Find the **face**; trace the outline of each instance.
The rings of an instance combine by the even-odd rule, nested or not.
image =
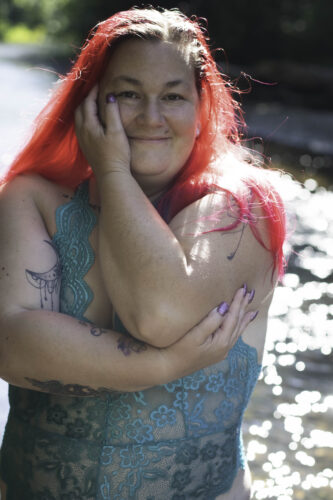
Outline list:
[[[119,108],[121,120],[130,145],[132,174],[147,194],[153,194],[163,189],[179,171],[186,162],[194,146],[199,119],[199,98],[195,83],[194,70],[185,62],[184,58],[174,45],[161,41],[127,40],[120,44],[113,54],[100,84],[99,103],[100,116],[104,122],[106,96],[110,93],[115,94]]]

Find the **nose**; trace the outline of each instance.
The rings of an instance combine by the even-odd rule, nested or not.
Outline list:
[[[164,124],[165,122],[164,116],[162,110],[162,104],[156,99],[144,99],[141,108],[137,118],[138,122],[142,125],[153,127],[158,127]]]

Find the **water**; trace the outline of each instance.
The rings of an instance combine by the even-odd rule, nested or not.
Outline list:
[[[304,189],[286,178],[284,192],[288,209],[295,214],[294,231],[290,239],[294,252],[290,255],[288,269],[282,285],[277,288],[271,308],[263,373],[247,412],[246,427],[246,441],[248,445],[248,456],[254,478],[254,498],[260,499],[271,498],[282,500],[302,499],[311,500],[323,499],[328,500],[333,498],[333,434],[332,430],[333,404],[332,384],[333,380],[333,279],[333,192],[317,186],[314,179],[307,180]]]
[[[288,270],[283,282],[277,289],[271,309],[263,372],[247,411],[244,428],[248,457],[253,475],[255,499],[303,500],[333,499],[333,433],[331,428],[333,413],[333,353],[333,191],[317,185],[316,179],[308,179],[303,187],[285,177],[283,184],[283,192],[290,215],[292,234],[289,240],[294,249],[289,258]],[[53,74],[37,68],[32,69],[14,59],[10,60],[1,57],[8,54],[6,47],[0,46],[0,107],[1,112],[0,129],[0,170],[6,168],[24,138],[29,124],[47,98],[48,90],[56,79]],[[0,442],[8,410],[7,384],[0,380]],[[311,160],[309,154],[300,156],[300,163]]]

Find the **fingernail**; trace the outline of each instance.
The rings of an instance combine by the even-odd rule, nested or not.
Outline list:
[[[243,288],[243,292],[244,298],[246,296],[247,292],[247,285],[248,284],[244,283]]]
[[[223,316],[228,312],[229,308],[229,307],[228,303],[224,302],[223,302],[218,306],[217,310],[219,314]]]
[[[251,303],[252,302],[255,295],[255,289],[252,289],[249,294],[248,304],[249,303]]]
[[[116,98],[114,94],[112,93],[110,93],[106,95],[106,102],[109,103],[114,103],[116,102]]]
[[[255,311],[257,312],[252,313],[250,321],[253,321],[257,316],[259,312],[260,311]]]

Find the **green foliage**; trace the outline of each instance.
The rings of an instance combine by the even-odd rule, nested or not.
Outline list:
[[[178,7],[188,15],[195,14],[208,19],[208,28],[215,47],[223,47],[230,60],[235,63],[244,61],[253,62],[259,59],[284,59],[315,63],[320,62],[331,63],[331,55],[333,51],[333,39],[330,35],[333,15],[333,0],[231,0],[227,2],[222,0],[211,1],[203,0],[179,1],[175,0],[149,0],[145,2],[131,0],[0,0],[0,37],[4,37],[4,25],[24,25],[34,30],[43,25],[47,37],[65,42],[71,45],[82,45],[89,31],[95,24],[118,11],[127,9],[134,5],[142,6],[149,4],[169,8]]]
[[[45,29],[40,26],[33,29],[28,28],[25,24],[18,24],[12,27],[7,27],[3,29],[2,38],[4,42],[9,43],[32,44],[41,44],[45,39]]]

